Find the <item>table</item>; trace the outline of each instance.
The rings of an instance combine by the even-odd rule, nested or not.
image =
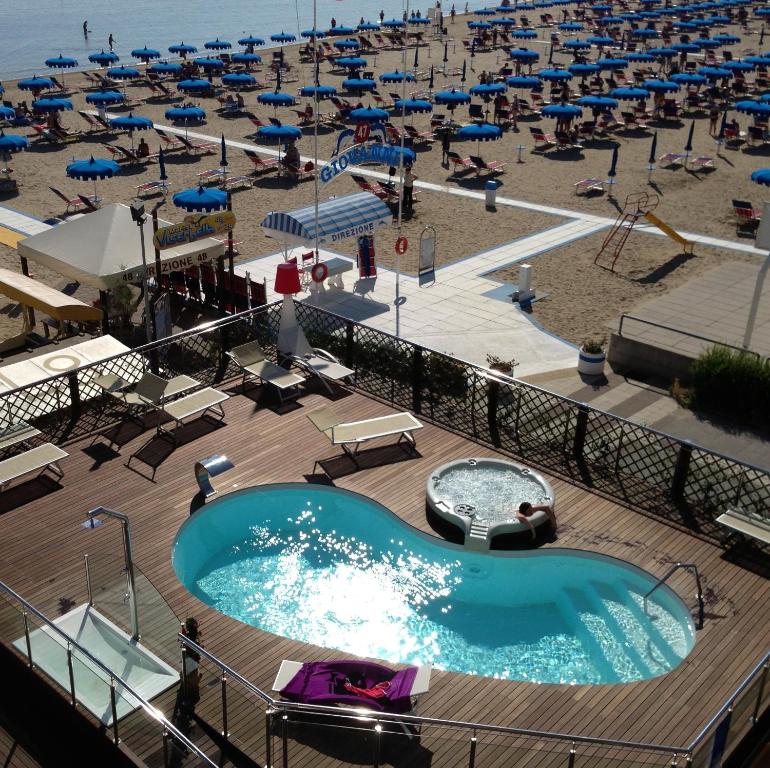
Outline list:
[[[327,269],[327,277],[328,285],[340,288],[345,288],[341,277],[344,272],[353,270],[353,266],[352,262],[342,258],[332,258],[318,263],[325,265]],[[311,292],[316,293],[325,290],[323,284],[312,280],[310,288]]]

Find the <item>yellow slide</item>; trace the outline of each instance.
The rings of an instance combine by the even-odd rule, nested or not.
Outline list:
[[[643,215],[649,222],[665,233],[668,237],[681,244],[685,253],[692,254],[694,246],[694,242],[687,240],[678,233],[669,225],[664,222],[652,213],[648,212]]]

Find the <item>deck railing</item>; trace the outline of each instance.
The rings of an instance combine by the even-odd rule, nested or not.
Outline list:
[[[714,517],[727,507],[739,505],[747,513],[770,519],[770,475],[767,471],[531,385],[420,346],[303,303],[297,303],[297,315],[311,344],[336,354],[344,364],[356,371],[354,389],[398,408],[407,409],[436,424],[502,452],[511,454],[642,511],[685,527],[695,533],[717,539],[722,532]],[[46,439],[60,443],[103,431],[126,415],[116,400],[105,396],[92,380],[98,373],[114,373],[132,381],[151,368],[167,375],[189,374],[208,386],[236,376],[238,372],[225,352],[236,345],[255,338],[274,354],[280,315],[276,304],[217,321],[97,363],[0,395],[0,421],[34,423]]]

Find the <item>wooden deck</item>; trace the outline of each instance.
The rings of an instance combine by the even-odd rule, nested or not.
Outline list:
[[[180,618],[193,615],[199,619],[205,647],[267,692],[282,658],[309,660],[329,657],[329,651],[265,633],[232,620],[199,603],[177,580],[170,563],[170,546],[179,527],[190,514],[195,495],[193,462],[214,453],[226,453],[236,468],[214,481],[221,492],[254,484],[310,480],[315,459],[337,453],[305,416],[329,401],[316,390],[302,395],[297,406],[280,412],[259,402],[257,387],[244,394],[232,384],[224,425],[202,420],[185,427],[174,451],[167,441],[153,439],[127,469],[126,458],[152,437],[153,431],[122,431],[120,455],[110,450],[103,439],[69,444],[62,488],[45,481],[29,481],[0,495],[0,578],[51,616],[86,598],[82,554],[90,553],[97,606],[120,581],[120,532],[110,522],[93,531],[81,528],[86,511],[100,504],[130,514],[135,561]],[[680,667],[663,677],[633,684],[592,686],[533,685],[434,671],[429,694],[421,702],[420,715],[669,745],[687,745],[770,645],[770,584],[761,557],[744,559],[740,549],[730,552],[556,478],[550,478],[556,493],[559,522],[558,540],[541,545],[592,550],[627,560],[658,576],[677,560],[698,563],[707,597],[706,621],[692,652]],[[456,435],[427,424],[417,435],[418,457],[392,445],[364,452],[358,472],[346,458],[332,462],[336,486],[366,494],[387,506],[409,524],[436,535],[425,517],[425,478],[431,469],[449,460],[492,452]],[[383,753],[383,762],[467,766],[468,739],[438,728],[432,737],[427,733],[409,759]],[[563,765],[564,747],[546,746],[533,763],[510,737],[481,737],[477,755],[478,765]],[[247,710],[232,693],[230,728],[238,744],[264,761],[264,709]],[[329,767],[362,761],[357,756],[293,732],[305,745],[291,739],[291,767],[301,764]],[[174,617],[156,605],[145,618],[156,636],[146,639],[176,657]],[[354,393],[338,397],[333,408],[350,421],[388,413],[388,407]],[[219,686],[212,670],[204,665],[198,714],[218,726]],[[137,750],[152,764],[160,764],[161,755],[157,729],[146,728],[146,748]],[[670,584],[695,607],[691,577],[680,572]],[[169,692],[158,704],[170,716],[175,696]],[[659,754],[651,764],[668,765],[671,759]],[[165,638],[157,639],[157,626],[167,626]],[[158,465],[154,482],[147,462]],[[143,726],[127,724],[138,733]],[[320,754],[306,745],[321,746]]]

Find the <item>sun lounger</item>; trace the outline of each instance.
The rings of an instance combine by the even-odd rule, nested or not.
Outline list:
[[[687,156],[685,155],[677,153],[666,153],[657,160],[661,166],[667,168],[671,168],[683,165]]]
[[[748,233],[756,231],[761,221],[762,209],[754,208],[751,202],[733,199],[732,201],[734,212],[736,219],[736,225],[738,232]]]
[[[180,151],[185,149],[185,145],[179,140],[179,138],[166,133],[162,129],[154,128],[163,145],[165,151]]]
[[[200,142],[191,140],[181,136],[177,136],[177,139],[189,153],[194,154],[200,153],[203,154],[212,154],[216,152],[217,144],[212,142]]]
[[[228,175],[223,179],[221,187],[225,190],[253,188],[254,180],[252,177],[243,175]]]
[[[504,161],[500,161],[496,160],[492,161],[484,161],[480,156],[469,156],[471,161],[474,163],[477,174],[483,170],[492,173],[502,173],[506,164]]]
[[[736,533],[758,540],[766,544],[770,544],[770,520],[759,516],[750,514],[738,508],[728,508],[726,512],[720,515],[716,518],[716,522]]]
[[[298,355],[289,355],[292,362],[309,374],[317,376],[329,392],[333,392],[330,382],[338,383],[355,374],[355,371],[341,364],[330,353],[318,348],[314,348],[312,354]]]
[[[475,170],[476,167],[470,157],[463,158],[457,153],[453,151],[448,151],[448,159],[454,165],[453,174],[463,171]]]
[[[159,193],[165,195],[168,191],[168,180],[156,180],[154,181],[149,181],[135,187],[136,193],[138,197],[150,196]]]
[[[198,184],[201,185],[221,182],[220,181],[224,178],[226,171],[222,168],[216,168],[207,170],[197,173]]]
[[[697,156],[690,161],[689,166],[691,171],[696,171],[715,170],[715,165],[714,158],[707,156]]]
[[[210,411],[215,411],[223,420],[225,415],[221,404],[230,396],[209,386],[190,394],[168,403],[163,402],[160,408],[163,414],[169,417],[174,423],[174,427],[181,427],[186,419],[193,417],[202,417]],[[157,428],[158,434],[169,436],[175,442],[175,433],[169,430],[160,422]]]
[[[599,179],[591,178],[579,181],[574,184],[576,194],[587,194],[598,191],[603,193],[604,189],[604,181]]]
[[[89,133],[109,132],[112,130],[108,124],[101,120],[97,120],[95,116],[91,115],[88,112],[82,111],[77,112],[87,124]]]
[[[59,481],[63,476],[63,472],[58,462],[63,458],[68,457],[67,453],[51,443],[46,443],[0,462],[0,492],[4,489],[14,480],[35,471],[50,469]]]
[[[413,450],[417,447],[413,432],[423,426],[410,412],[401,412],[354,422],[343,423],[331,409],[324,408],[307,415],[308,419],[324,434],[328,437],[333,445],[340,445],[348,456],[357,464],[357,454],[361,446],[368,441],[389,436],[398,435],[397,444],[406,441]]]
[[[282,403],[287,397],[297,397],[299,393],[299,385],[306,379],[266,359],[263,349],[256,340],[234,348],[226,354],[239,366],[243,373],[242,385],[244,389],[248,378],[256,379],[265,384],[269,384],[275,387]]]
[[[267,173],[266,172],[279,170],[279,164],[277,158],[270,158],[266,159],[253,150],[243,150],[254,167],[251,174]]]
[[[92,196],[78,195],[74,198],[70,198],[62,192],[56,188],[49,186],[49,189],[59,198],[66,203],[65,213],[75,212],[82,209],[89,211],[96,210],[101,202],[101,198],[93,195]]]

